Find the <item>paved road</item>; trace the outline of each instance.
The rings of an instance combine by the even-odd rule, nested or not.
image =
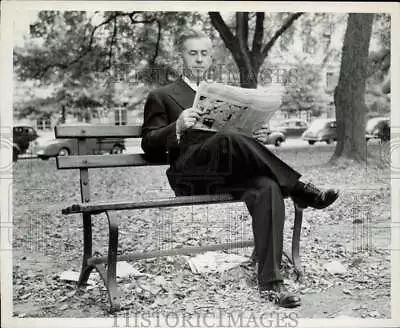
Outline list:
[[[282,151],[293,149],[299,149],[303,148],[307,149],[311,147],[318,149],[322,152],[331,150],[335,147],[336,143],[329,144],[329,145],[324,142],[319,142],[311,146],[305,141],[300,138],[288,138],[280,147],[276,147],[273,145],[267,145],[268,148],[274,149],[278,149]],[[141,153],[143,152],[140,145],[142,139],[126,139],[125,143],[126,145],[126,153]],[[370,140],[367,145],[378,144],[379,140]],[[33,158],[28,154],[20,156],[20,158]]]
[[[334,143],[329,145],[324,142],[320,142],[315,144],[311,146],[305,141],[299,138],[289,138],[279,147],[283,150],[286,149],[301,148],[305,148],[312,147],[319,148],[322,150],[326,150],[330,149],[334,147],[336,143]],[[126,139],[127,154],[128,153],[133,153],[142,152],[140,145],[140,139]],[[275,149],[273,148],[278,148],[273,145],[269,145],[266,147],[270,148]]]

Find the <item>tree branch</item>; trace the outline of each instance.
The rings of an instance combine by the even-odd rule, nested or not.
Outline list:
[[[158,32],[157,39],[156,43],[155,52],[151,60],[151,65],[152,67],[155,63],[156,59],[158,55],[159,49],[161,38],[161,24],[159,20],[157,19],[154,20],[157,22],[158,28]]]
[[[269,51],[277,40],[294,22],[296,20],[304,13],[302,12],[299,12],[292,14],[283,24],[275,33],[272,37],[263,48],[262,51],[262,57],[263,59],[267,56]]]
[[[153,23],[158,20],[156,19],[158,18],[154,18],[145,20],[137,20],[133,19],[133,16],[138,13],[141,13],[139,12],[131,12],[133,13],[129,13],[128,16],[132,24],[140,24],[138,23],[149,24]]]
[[[67,63],[53,63],[49,64],[43,68],[40,72],[36,73],[34,77],[39,79],[43,77],[47,72],[50,68],[54,68],[57,67],[63,69],[65,69],[69,67],[78,62],[92,50],[92,46],[94,41],[94,36],[97,29],[109,23],[115,18],[120,15],[117,14],[112,16],[111,16],[107,19],[93,28],[90,35],[89,43],[81,52],[76,58]]]
[[[154,55],[150,61],[151,66],[152,64],[153,66],[155,62],[157,57],[158,57],[160,43],[161,41],[161,35],[162,29],[161,22],[156,18],[140,20],[137,20],[133,19],[133,17],[134,13],[138,13],[139,12],[135,12],[131,14],[133,15],[129,15],[130,20],[132,24],[151,24],[155,22],[157,23],[158,29],[157,39],[155,49]]]
[[[256,15],[256,23],[253,41],[252,46],[252,53],[254,54],[260,52],[262,45],[262,41],[264,32],[263,23],[264,25],[265,13],[263,12],[257,12]]]
[[[114,20],[113,33],[111,38],[111,42],[108,57],[108,64],[105,68],[104,71],[111,68],[112,59],[112,55],[113,47],[116,42],[117,26],[117,16],[114,16],[113,22]]]
[[[221,16],[219,12],[208,12],[212,24],[214,27],[219,33],[226,46],[230,49],[232,53],[237,51],[237,47],[235,42],[237,41],[237,37],[233,35],[229,28],[224,21]]]

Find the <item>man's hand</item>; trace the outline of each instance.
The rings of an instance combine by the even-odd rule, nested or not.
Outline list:
[[[270,134],[270,130],[267,124],[266,124],[262,126],[258,130],[254,131],[253,136],[256,140],[262,143],[266,143],[268,139],[268,135]]]
[[[177,134],[180,134],[184,131],[192,127],[197,121],[200,117],[201,111],[191,108],[189,108],[182,111],[176,122],[176,128]]]

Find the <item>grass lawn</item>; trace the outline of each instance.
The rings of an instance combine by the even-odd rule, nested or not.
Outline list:
[[[295,282],[292,266],[284,260],[283,267],[286,283],[301,294],[303,305],[294,311],[301,317],[329,318],[338,316],[390,318],[390,169],[387,162],[389,146],[376,144],[370,147],[371,155],[367,165],[343,161],[334,165],[326,164],[334,148],[309,147],[289,150],[272,149],[285,161],[303,174],[303,179],[324,187],[334,186],[341,189],[341,196],[333,206],[321,211],[309,209],[305,210],[301,244],[302,264],[306,274],[302,282]],[[72,283],[60,281],[58,275],[65,270],[80,271],[82,236],[81,219],[79,215],[62,216],[60,209],[80,200],[79,171],[57,171],[54,159],[43,161],[35,160],[20,160],[14,164],[13,213],[14,230],[13,235],[13,293],[14,315],[21,317],[107,317],[108,299],[102,283],[78,291]],[[227,311],[253,311],[257,313],[276,310],[275,306],[260,299],[254,280],[254,273],[250,267],[237,267],[224,273],[201,275],[193,274],[185,258],[177,256],[139,261],[135,264],[139,271],[146,272],[148,276],[118,279],[122,304],[127,312],[157,312],[183,311],[187,313],[214,311],[220,309]],[[251,220],[243,203],[204,206],[113,212],[120,222],[120,253],[166,249],[177,246],[201,245],[251,238]],[[146,168],[94,169],[90,173],[92,200],[151,199],[172,196],[165,174],[166,167]],[[108,234],[105,216],[99,215],[93,220],[94,249],[99,254],[106,255]],[[285,229],[286,247],[290,246],[293,212],[292,203],[286,200],[287,218]],[[344,273],[334,275],[325,270],[324,264],[337,260],[346,268]],[[250,255],[251,248],[232,251],[244,255]],[[98,275],[94,274],[94,280],[98,281]]]

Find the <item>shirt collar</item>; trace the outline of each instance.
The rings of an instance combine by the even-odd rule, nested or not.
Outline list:
[[[197,92],[198,86],[187,78],[187,77],[182,75],[182,80],[192,88],[193,90]]]

